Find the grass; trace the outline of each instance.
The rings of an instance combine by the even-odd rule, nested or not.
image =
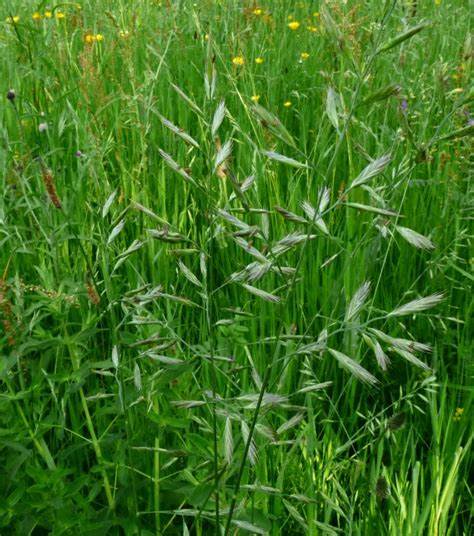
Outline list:
[[[0,389],[1,535],[152,534],[466,535],[471,533],[472,351],[472,261],[470,216],[472,164],[472,52],[467,1],[310,2],[162,1],[91,1],[51,4],[9,0],[0,6],[1,93],[0,308]]]

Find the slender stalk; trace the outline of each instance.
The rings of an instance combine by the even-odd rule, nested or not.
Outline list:
[[[101,448],[89,410],[87,400],[82,387],[80,387],[79,392],[81,403],[86,420],[86,422],[97,461],[100,467],[100,472],[103,480],[103,484],[108,504],[109,509],[112,510],[115,508],[115,501],[112,490],[106,470],[104,466],[105,465],[105,461],[103,457]],[[69,345],[69,349],[71,353],[73,368],[76,372],[79,368],[79,361],[75,354],[75,350]]]
[[[154,445],[155,448],[153,458],[154,475],[153,488],[154,503],[155,517],[155,529],[157,536],[161,535],[160,498],[160,440],[159,436],[155,436]],[[157,395],[155,395],[154,406],[154,410],[157,415],[159,412],[159,406],[157,398],[156,399]]]
[[[213,250],[215,223],[215,216],[211,215],[213,210],[212,185],[212,159],[209,153],[208,160],[209,171],[208,186],[209,195],[206,196],[206,211],[211,219],[209,227],[209,244],[208,242],[209,253],[206,258],[207,266],[207,277],[204,282],[205,287],[204,291],[205,297],[205,316],[207,328],[207,335],[210,348],[210,365],[212,394],[213,402],[211,406],[212,416],[213,440],[213,458],[215,505],[215,534],[220,535],[220,500],[219,467],[218,438],[218,425],[215,400],[217,395],[217,376],[216,365],[214,357],[215,347],[215,338],[212,314],[213,300],[213,294],[208,290],[213,288],[214,275],[213,254]]]

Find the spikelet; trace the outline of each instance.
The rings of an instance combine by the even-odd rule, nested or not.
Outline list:
[[[444,294],[440,293],[435,293],[435,294],[414,300],[403,305],[399,307],[390,312],[387,316],[402,316],[411,314],[415,314],[422,311],[432,308],[439,304],[444,298]]]
[[[372,161],[359,175],[352,183],[350,186],[351,189],[364,184],[374,177],[381,173],[390,162],[392,158],[388,154]]]
[[[378,381],[376,378],[357,362],[341,352],[330,348],[328,350],[337,360],[341,366],[357,378],[363,382],[371,385],[375,385]]]
[[[216,143],[216,148],[217,152],[215,156],[214,163],[214,171],[217,173],[219,170],[219,176],[224,179],[227,175],[227,164],[226,162],[230,156],[232,152],[233,147],[233,143],[232,139],[228,139],[222,146],[220,142]]]
[[[388,419],[387,425],[388,429],[392,430],[393,431],[397,430],[403,427],[406,421],[406,417],[405,413],[401,412],[395,414]]]
[[[217,176],[222,179],[226,179],[228,171],[226,159],[221,164],[217,165],[215,171]],[[215,143],[217,154],[219,154],[222,149],[222,145],[220,140],[218,136],[217,138],[216,136]]]
[[[282,215],[282,217],[292,222],[306,224],[307,220],[306,219],[291,212],[279,206],[275,206],[274,208],[276,212],[277,212]]]
[[[257,459],[257,448],[255,443],[252,437],[250,437],[250,432],[249,428],[247,424],[244,420],[241,420],[241,429],[242,437],[245,444],[250,441],[248,453],[248,457],[252,465],[256,465]]]
[[[251,285],[246,284],[242,284],[243,288],[244,288],[249,292],[254,295],[266,301],[275,303],[279,303],[282,299],[280,297],[274,294],[269,293]]]
[[[361,310],[363,308],[369,294],[371,285],[369,281],[365,281],[359,288],[355,293],[352,298],[346,311],[345,320],[349,321],[356,317]]]
[[[42,178],[49,197],[52,203],[57,209],[61,209],[62,207],[60,200],[58,196],[56,188],[54,183],[54,179],[51,171],[48,168],[44,167],[42,169]]]
[[[95,288],[93,284],[89,281],[88,281],[86,285],[87,293],[89,299],[92,304],[96,305],[96,306],[100,304],[100,297]]]
[[[2,313],[2,323],[5,333],[7,337],[7,341],[9,346],[15,346],[15,331],[12,323],[13,315],[10,302],[7,296],[6,297],[7,286],[4,279],[0,277],[0,310]]]
[[[395,228],[400,235],[409,243],[415,247],[419,249],[427,250],[431,250],[435,248],[435,246],[431,240],[423,235],[409,228],[401,226],[395,226]]]
[[[232,431],[232,422],[230,418],[226,418],[223,440],[224,440],[224,453],[226,462],[230,465],[232,463],[234,446]]]

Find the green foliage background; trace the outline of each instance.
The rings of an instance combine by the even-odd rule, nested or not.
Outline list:
[[[0,5],[0,190],[0,494],[0,534],[309,534],[470,534],[472,506],[469,478],[472,431],[472,262],[471,237],[472,119],[472,43],[468,1],[329,2],[305,1],[87,1],[59,4],[11,0]],[[382,371],[367,340],[370,325],[393,337],[431,344],[432,353],[417,353],[425,368],[383,345],[392,362]],[[445,299],[435,308],[399,317],[386,314],[403,304],[441,291]],[[328,233],[300,207],[304,200],[317,208],[325,187],[330,190],[323,221]],[[246,287],[230,277],[253,262],[269,271]],[[388,154],[392,157],[363,187],[350,188],[370,162]],[[416,248],[397,231],[397,224],[427,237],[436,247]],[[351,319],[347,307],[364,281],[371,281],[371,292]],[[323,346],[307,351],[303,346],[323,339],[327,329],[329,347],[353,359],[347,367]],[[354,361],[379,381],[370,386],[354,377]],[[216,154],[232,138],[232,150],[222,165],[215,166]],[[287,252],[275,255],[275,245],[286,236]],[[226,112],[219,122],[215,112],[223,98]]]

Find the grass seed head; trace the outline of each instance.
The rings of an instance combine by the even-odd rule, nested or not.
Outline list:
[[[390,494],[390,491],[388,483],[384,476],[380,477],[379,477],[376,483],[376,490],[375,488],[376,495],[379,500],[383,500],[388,498]]]
[[[42,173],[42,178],[49,197],[51,201],[55,208],[60,209],[62,208],[61,202],[59,198],[57,193],[53,175],[51,171],[47,168],[43,168]]]

